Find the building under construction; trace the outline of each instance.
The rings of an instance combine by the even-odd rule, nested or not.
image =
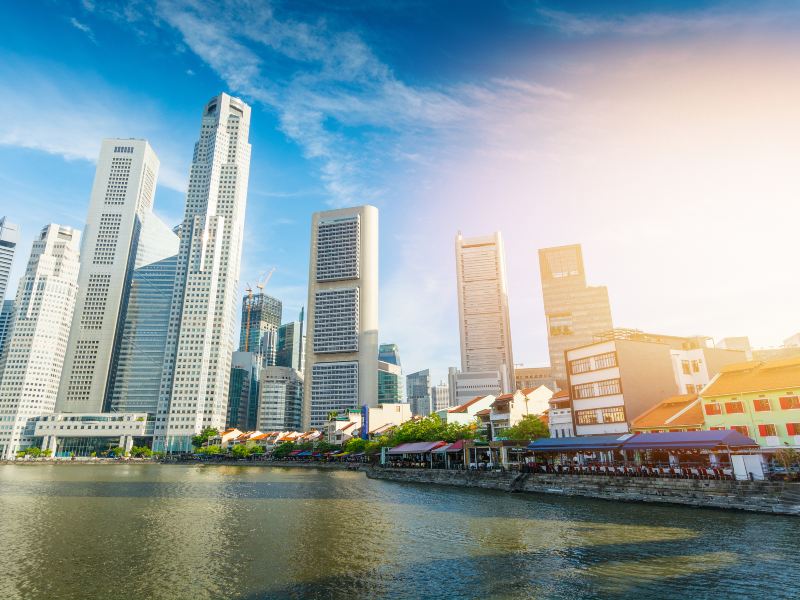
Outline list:
[[[281,323],[282,315],[282,305],[281,301],[260,291],[257,294],[248,289],[242,304],[242,321],[240,338],[239,351],[257,353],[263,355],[263,366],[274,366],[277,341],[277,333]]]

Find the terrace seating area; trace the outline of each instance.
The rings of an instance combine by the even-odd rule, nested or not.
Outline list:
[[[522,471],[532,473],[575,475],[600,475],[616,477],[635,477],[652,478],[657,477],[679,479],[726,480],[733,480],[733,470],[728,467],[690,466],[640,465],[599,463],[574,465],[568,464],[529,463],[523,466]]]

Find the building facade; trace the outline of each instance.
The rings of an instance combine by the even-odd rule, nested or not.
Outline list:
[[[190,171],[184,216],[181,227],[177,268],[155,429],[154,448],[158,450],[190,450],[192,437],[206,427],[223,429],[227,414],[228,389],[239,300],[238,290],[251,150],[249,142],[250,108],[246,103],[223,93],[209,101],[203,110],[199,140],[196,144]]]
[[[398,403],[403,402],[405,395],[402,371],[399,365],[381,360],[378,360],[378,376],[377,395],[379,404],[390,403]]]
[[[587,287],[581,248],[580,244],[539,249],[540,273],[550,355],[551,375],[562,389],[566,386],[567,375],[564,354],[569,349],[592,343],[595,334],[612,329],[612,320],[608,292],[605,287]]]
[[[455,405],[462,405],[477,396],[500,395],[503,387],[501,376],[499,372],[495,371],[489,371],[485,372],[460,372],[454,375],[455,387]]]
[[[19,227],[7,220],[7,216],[0,218],[0,305],[4,301],[9,281],[11,269],[16,250],[16,247],[19,241]]]
[[[514,384],[514,367],[509,316],[504,248],[501,235],[498,231],[491,235],[464,239],[459,231],[455,242],[461,354],[461,371],[465,373],[495,371],[499,373],[502,391],[511,391]]]
[[[402,366],[400,357],[399,348],[396,344],[389,343],[379,345],[379,351],[378,360],[386,362],[400,367]]]
[[[121,338],[128,294],[143,221],[151,215],[160,162],[146,140],[106,139],[102,143],[91,194],[81,250],[81,265],[78,283],[79,289],[56,410],[63,412],[93,413],[102,411],[110,395],[109,382],[115,352]]]
[[[555,438],[574,437],[575,435],[572,414],[571,403],[568,391],[564,390],[559,390],[549,399],[548,422],[551,437]]]
[[[33,417],[51,413],[55,408],[78,290],[79,254],[79,234],[71,228],[52,224],[45,227],[35,240],[25,273],[20,282],[15,301],[16,309],[0,367],[0,458],[12,458],[18,450],[28,447],[33,441]]]
[[[447,383],[441,382],[439,384],[431,387],[430,392],[432,408],[432,412],[437,412],[451,407],[449,389]]]
[[[788,447],[800,449],[800,357],[774,361],[756,361],[731,365],[722,369],[702,392],[701,399],[705,422],[704,429],[733,429],[753,439],[765,449],[775,450]]]
[[[265,366],[275,366],[278,341],[278,331],[281,325],[282,315],[282,304],[280,300],[261,292],[255,294],[249,293],[242,300],[242,320],[240,336],[239,351],[257,353],[262,355]]]
[[[515,383],[516,389],[536,388],[541,385],[545,385],[555,392],[558,388],[556,380],[552,373],[551,367],[531,367],[515,366]]]
[[[315,213],[312,218],[308,311],[303,416],[303,429],[323,428],[330,412],[342,412],[351,408],[377,405],[378,373],[378,210],[370,205]]]
[[[282,325],[278,328],[276,356],[276,366],[288,367],[302,372],[304,367],[305,339],[303,332],[303,321],[301,317],[301,320],[287,323]]]
[[[261,373],[258,429],[262,431],[292,431],[301,429],[302,421],[301,417],[303,397],[303,375],[300,371],[287,367],[276,366],[263,368]]]
[[[253,352],[234,352],[232,356],[226,424],[226,428],[237,428],[247,432],[257,429],[259,410],[258,404],[260,396],[259,384],[262,365],[261,355]]]
[[[431,383],[430,370],[428,369],[406,375],[406,396],[412,412],[413,416],[428,416],[433,410],[430,393]]]
[[[2,358],[4,346],[11,327],[13,317],[14,305],[13,299],[3,300],[2,306],[0,306],[0,362]],[[2,375],[1,370],[0,375]]]

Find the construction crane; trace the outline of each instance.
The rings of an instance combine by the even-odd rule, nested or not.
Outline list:
[[[249,351],[251,316],[254,296],[252,286],[248,283],[245,289],[247,293],[247,308],[245,330],[244,351],[247,352]],[[264,288],[277,268],[273,267],[265,277],[264,272],[262,272],[256,286],[259,290],[259,293],[263,293]]]

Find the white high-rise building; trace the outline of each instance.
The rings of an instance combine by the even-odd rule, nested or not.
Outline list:
[[[226,419],[230,371],[239,301],[239,281],[251,148],[249,143],[250,107],[242,101],[223,93],[208,102],[203,111],[200,136],[195,148],[190,173],[184,218],[180,230],[180,245],[155,432],[154,447],[158,449],[190,450],[191,437],[206,427],[224,428]]]
[[[303,412],[303,427],[322,429],[331,411],[342,413],[364,405],[377,406],[378,374],[378,210],[371,205],[314,213],[312,220],[304,397]]]
[[[295,369],[288,367],[273,366],[262,369],[261,374],[257,429],[264,432],[275,431],[286,431],[299,430],[301,426],[301,413],[303,398],[303,374]]]
[[[430,392],[432,408],[432,412],[436,412],[448,408],[450,406],[450,399],[449,388],[447,384],[441,381],[439,384],[431,387]]]
[[[12,223],[8,222],[5,216],[0,219],[0,304],[2,304],[4,299],[8,284],[12,264],[17,244],[19,240],[19,230],[18,226]]]
[[[9,458],[32,443],[34,424],[31,417],[54,412],[78,289],[79,253],[79,233],[68,227],[52,224],[45,227],[34,242],[28,265],[17,290],[14,318],[0,367],[0,457]]]
[[[146,140],[122,139],[106,139],[102,143],[89,204],[87,220],[82,240],[78,298],[76,304],[57,405],[58,412],[93,413],[102,411],[108,394],[112,356],[121,337],[127,295],[134,266],[143,220],[150,219],[159,168],[159,160]]]
[[[512,392],[514,387],[513,358],[508,303],[504,249],[501,235],[498,231],[491,235],[465,239],[459,231],[456,240],[456,257],[462,373],[485,372],[498,372],[503,392]]]
[[[0,362],[2,359],[2,354],[6,339],[10,330],[12,320],[14,305],[14,301],[10,299],[2,302],[2,306],[0,306]],[[0,371],[0,375],[2,375],[2,371]]]

